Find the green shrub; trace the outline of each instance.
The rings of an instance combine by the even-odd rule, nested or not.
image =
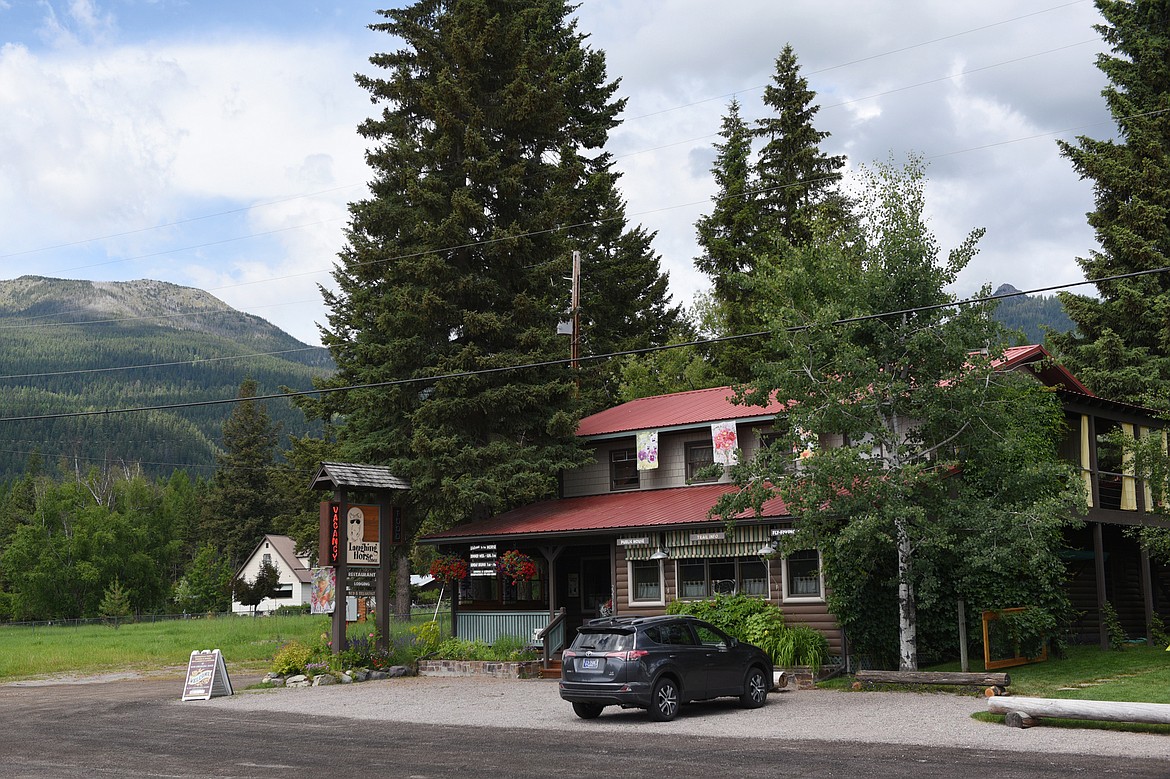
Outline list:
[[[754,614],[764,614],[778,620],[783,624],[783,615],[778,607],[760,598],[743,594],[725,595],[719,594],[709,599],[694,601],[672,601],[667,608],[667,613],[691,615],[704,620],[732,635],[748,641],[744,634],[745,622]]]
[[[294,605],[288,604],[280,606],[273,611],[273,615],[278,616],[287,616],[306,615],[311,613],[311,605],[306,603],[302,605]]]
[[[290,641],[279,648],[275,654],[271,668],[272,672],[284,676],[299,674],[304,672],[306,665],[314,655],[313,650],[298,641]]]
[[[536,653],[526,649],[522,639],[509,636],[501,636],[492,645],[480,640],[467,640],[456,638],[449,638],[438,644],[433,655],[437,659],[475,661],[520,661],[536,659]]]
[[[430,621],[411,627],[410,631],[414,639],[415,648],[420,657],[436,652],[441,640],[441,630],[439,624],[435,621]]]

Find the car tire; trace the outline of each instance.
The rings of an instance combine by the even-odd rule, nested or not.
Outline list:
[[[678,715],[681,704],[680,691],[675,681],[667,676],[658,680],[653,687],[650,705],[648,711],[651,719],[662,722],[672,720]]]
[[[745,708],[758,708],[765,705],[769,688],[769,681],[762,670],[756,666],[749,670],[745,679],[743,692],[740,697],[740,703]]]
[[[573,712],[581,719],[594,719],[600,716],[603,710],[604,706],[596,703],[578,702],[572,702]]]

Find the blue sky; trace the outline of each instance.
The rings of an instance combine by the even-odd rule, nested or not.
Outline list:
[[[315,323],[326,321],[317,284],[331,285],[329,273],[343,241],[347,202],[365,196],[364,144],[354,128],[376,109],[352,79],[374,52],[397,49],[398,41],[367,29],[380,5],[354,1],[0,0],[0,270],[0,279],[25,275],[112,280],[152,278],[205,289],[231,305],[267,319],[308,343],[319,342]],[[652,230],[676,300],[687,304],[707,283],[693,269],[695,220],[710,209],[712,147],[729,99],[737,96],[748,120],[765,116],[759,100],[780,49],[790,41],[822,107],[815,125],[831,133],[824,151],[849,156],[850,166],[918,154],[928,159],[930,221],[945,251],[976,227],[987,227],[981,253],[963,275],[958,294],[1005,282],[1027,289],[1081,280],[1075,260],[1096,248],[1083,214],[1092,208],[1091,189],[1057,153],[1055,138],[1111,137],[1113,128],[1099,93],[1105,82],[1092,63],[1104,46],[1090,26],[1101,21],[1091,2],[1050,0],[937,3],[932,0],[728,0],[586,0],[576,15],[629,100],[624,123],[610,135],[631,220]]]

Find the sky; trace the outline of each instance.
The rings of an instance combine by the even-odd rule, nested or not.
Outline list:
[[[369,56],[401,49],[402,41],[367,28],[391,2],[276,0],[0,0],[0,279],[25,275],[114,281],[150,278],[206,290],[233,307],[268,320],[306,343],[318,344],[327,315],[318,284],[332,289],[331,271],[343,245],[348,203],[367,197],[366,143],[355,129],[378,110],[353,74],[379,75]],[[630,223],[657,233],[654,242],[676,303],[687,305],[710,284],[695,268],[695,221],[712,210],[712,169],[721,121],[734,97],[749,123],[768,116],[761,98],[782,48],[790,43],[820,107],[813,125],[829,134],[821,150],[848,157],[848,179],[862,166],[925,158],[929,224],[945,254],[975,228],[986,228],[979,252],[951,291],[963,297],[1005,283],[1030,291],[1084,280],[1076,260],[1098,248],[1084,215],[1093,208],[1092,188],[1059,153],[1056,139],[1110,138],[1115,128],[1100,94],[1107,82],[1093,64],[1105,47],[1093,26],[1103,21],[1090,0],[723,0],[583,0],[575,15],[590,47],[605,52],[609,76],[629,102],[609,141]]]

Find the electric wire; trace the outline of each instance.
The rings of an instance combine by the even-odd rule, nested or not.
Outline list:
[[[0,417],[0,423],[64,419],[227,405],[243,402],[285,399],[417,384],[432,384],[441,381],[568,365],[574,363],[596,362],[622,357],[646,354],[687,347],[695,347],[774,335],[772,331],[764,330],[748,333],[693,340],[685,342],[568,358],[564,358],[433,375],[334,387],[323,387],[270,394],[153,405],[8,417]],[[1114,275],[1093,280],[1074,282],[995,296],[969,298],[930,305],[850,317],[826,322],[787,327],[779,332],[795,333],[820,327],[834,327],[935,310],[987,303],[1007,298],[1164,273],[1170,271],[1170,265],[1159,268]]]

